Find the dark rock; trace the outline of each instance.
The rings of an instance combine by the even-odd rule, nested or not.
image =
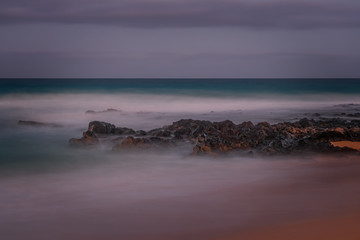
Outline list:
[[[115,134],[122,135],[131,135],[136,133],[133,129],[127,128],[122,128],[118,127],[116,128],[115,129],[113,133]]]
[[[139,130],[135,132],[135,136],[146,136],[147,134],[147,132],[142,130]]]
[[[132,136],[127,136],[121,143],[117,144],[113,147],[113,151],[137,150],[155,149],[167,147],[171,145],[172,143],[171,141],[161,138],[157,137],[143,138],[136,138]]]
[[[79,139],[73,138],[72,137],[69,141],[69,145],[72,146],[76,147],[87,146],[93,146],[98,144],[99,142],[99,141],[96,135],[93,131],[87,130],[89,131],[83,132],[83,137]]]
[[[115,132],[115,125],[109,123],[97,121],[92,121],[91,123],[90,121],[88,128],[89,130],[95,132],[93,133],[104,134],[114,134]]]
[[[359,118],[360,117],[360,113],[358,111],[357,113],[349,114],[346,115],[349,117],[354,117]]]
[[[156,136],[159,137],[166,137],[166,138],[171,136],[171,132],[167,130],[163,131],[160,131],[156,133]]]
[[[102,111],[87,110],[85,113],[88,114],[95,114],[102,113],[117,112],[121,112],[121,110],[110,108],[107,109]]]
[[[95,114],[96,112],[92,110],[88,110],[84,113],[89,114]]]
[[[113,150],[117,151],[120,150],[127,150],[136,148],[137,149],[149,149],[151,146],[150,140],[146,138],[135,138],[131,136],[127,136],[120,144],[116,144],[113,148]]]
[[[126,135],[130,135],[135,134],[135,131],[134,130],[129,128],[125,128],[115,127],[115,125],[105,122],[95,121],[93,121],[89,123],[88,129],[98,134],[109,134]]]
[[[111,108],[109,108],[103,111],[100,112],[118,112],[122,111],[117,109]]]
[[[175,143],[193,143],[192,155],[204,154],[217,155],[232,151],[243,153],[249,152],[268,155],[275,154],[286,154],[310,152],[343,152],[349,150],[333,147],[331,141],[360,141],[360,120],[355,120],[349,121],[337,118],[331,119],[324,119],[316,121],[304,118],[296,122],[285,122],[272,125],[266,122],[261,122],[255,125],[250,122],[244,122],[237,125],[230,121],[215,122],[186,119],[179,120],[170,125],[148,131],[137,131],[127,128],[118,128],[109,123],[94,121],[89,124],[89,129],[81,139],[75,140],[70,140],[73,145],[79,143],[87,145],[98,142],[96,134],[116,134],[129,135],[125,138],[116,140],[113,150],[165,148],[175,146]]]
[[[37,127],[50,127],[57,128],[62,127],[64,126],[59,124],[53,123],[47,123],[35,121],[19,120],[18,123],[20,125],[30,126]]]

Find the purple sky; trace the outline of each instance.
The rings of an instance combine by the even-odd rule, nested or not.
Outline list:
[[[0,77],[240,77],[360,77],[360,0],[237,0],[72,0],[0,0]]]

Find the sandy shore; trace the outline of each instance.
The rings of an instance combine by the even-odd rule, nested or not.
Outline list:
[[[238,240],[242,239],[261,240],[306,240],[320,240],[318,239],[335,240],[343,239],[350,240],[356,240],[360,239],[360,229],[359,225],[360,221],[360,211],[355,211],[347,215],[335,217],[313,219],[288,223],[278,225],[270,227],[266,227],[243,231],[219,237],[213,240]]]

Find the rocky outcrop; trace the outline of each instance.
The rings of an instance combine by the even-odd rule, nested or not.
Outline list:
[[[116,135],[123,135],[127,136],[116,141],[113,150],[120,151],[127,149],[139,149],[166,148],[172,147],[185,142],[190,143],[193,148],[188,150],[194,155],[205,154],[216,155],[229,152],[269,154],[287,154],[313,152],[329,152],[356,151],[351,149],[335,147],[330,143],[333,141],[360,141],[360,120],[353,120],[331,119],[314,121],[305,118],[295,122],[287,122],[270,125],[268,122],[261,122],[255,125],[251,122],[244,122],[240,124],[235,124],[229,120],[220,122],[215,122],[187,119],[183,119],[161,128],[151,130],[147,132],[141,130],[137,131],[127,128],[119,128],[114,125],[109,123],[96,121],[90,122],[88,130],[81,139],[74,140],[70,140],[70,145],[81,143],[87,145],[92,145],[98,140],[98,135],[104,137]]]
[[[83,132],[83,136],[80,138],[71,138],[69,141],[69,145],[74,147],[91,146],[97,145],[100,141],[99,142],[99,137],[106,137],[110,135],[132,135],[136,133],[133,129],[127,128],[119,128],[112,124],[106,122],[96,121],[91,121],[88,126],[88,130],[85,132]]]
[[[98,138],[94,132],[90,130],[83,132],[83,137],[79,139],[73,138],[72,137],[69,141],[70,146],[76,147],[93,146],[97,145],[99,143],[99,139]]]
[[[93,121],[89,123],[88,129],[91,131],[92,131],[97,134],[114,134],[119,135],[124,134],[128,135],[137,133],[134,130],[129,128],[115,127],[115,125],[109,123],[97,121]]]

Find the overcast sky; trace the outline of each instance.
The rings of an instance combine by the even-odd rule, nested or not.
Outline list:
[[[259,77],[360,77],[360,0],[190,0],[0,0],[0,77],[156,77],[234,77],[238,78]]]

